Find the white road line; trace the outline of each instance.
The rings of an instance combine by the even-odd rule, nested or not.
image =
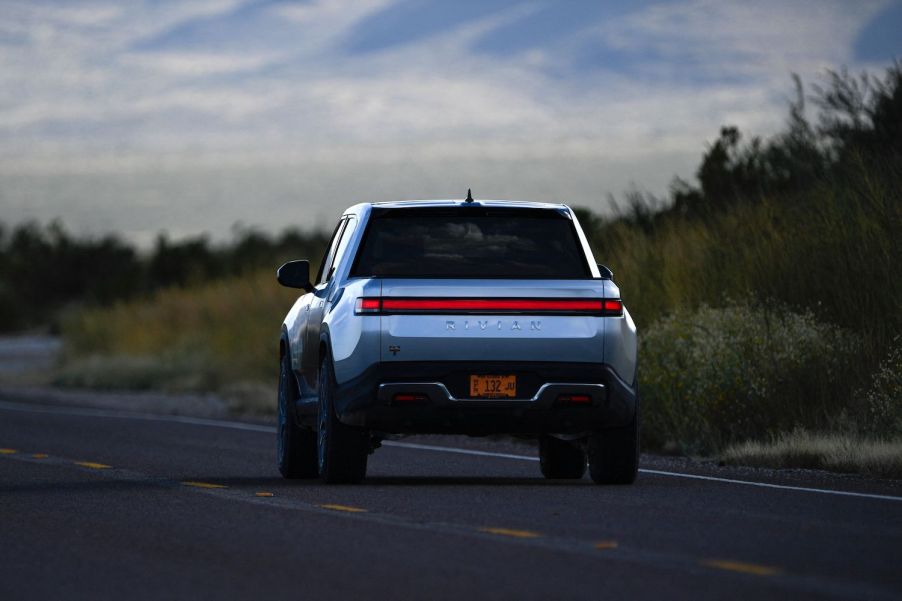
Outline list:
[[[444,452],[468,455],[494,457],[539,462],[539,457],[483,451],[434,445],[429,445],[392,441],[385,441],[381,444],[385,446],[389,446],[419,450],[423,450]]]
[[[639,471],[645,473],[675,477],[695,479],[768,488],[835,495],[896,501],[902,501],[902,497],[896,496],[835,490],[793,486],[740,480],[674,472],[645,469],[641,469]]]
[[[0,401],[0,409],[14,411],[37,413],[49,413],[78,416],[112,418],[181,423],[202,426],[271,433],[275,433],[276,427],[248,423],[173,415],[162,415],[142,413],[132,413],[110,410],[34,405]],[[638,472],[655,475],[700,480],[756,487],[850,497],[895,501],[902,501],[902,497],[896,496],[785,485],[750,481],[640,468]],[[534,462],[539,460],[538,457],[459,448],[392,441],[385,441],[382,445],[394,447],[477,456],[491,457]]]
[[[174,415],[153,414],[111,410],[27,404],[0,401],[0,409],[14,411],[37,413],[46,413],[77,416],[111,418],[169,422],[252,431],[272,433],[276,431],[275,426],[270,426],[213,419]]]
[[[865,493],[774,484],[683,473],[640,468],[638,472],[657,475],[693,479],[768,488],[855,497],[897,501],[902,501],[902,497]],[[497,457],[537,462],[539,457],[499,453],[457,448],[390,441],[385,441],[384,445],[423,450],[436,451],[469,455]]]

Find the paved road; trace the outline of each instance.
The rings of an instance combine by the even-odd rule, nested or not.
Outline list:
[[[315,482],[285,482],[275,472],[273,430],[267,426],[175,418],[132,417],[105,411],[19,405],[0,401],[0,599],[248,599],[252,598],[467,599],[513,599],[902,598],[902,497],[851,482],[835,486],[864,496],[830,494],[826,491],[760,486],[644,471],[632,487],[597,487],[588,482],[549,482],[541,479],[534,458],[498,453],[496,447],[419,448],[416,443],[386,445],[371,458],[369,477],[362,486],[328,486]]]

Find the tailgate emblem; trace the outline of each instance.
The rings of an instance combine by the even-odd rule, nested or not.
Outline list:
[[[542,327],[542,320],[529,320],[529,331],[541,331]],[[475,323],[481,331],[487,330],[490,322],[487,320],[476,320]],[[456,322],[452,320],[445,320],[445,326],[447,331],[456,331]],[[510,326],[510,330],[522,331],[524,327],[515,319]],[[469,330],[472,324],[467,320],[463,320],[463,330]],[[496,322],[498,330],[502,330],[505,323],[499,320]]]

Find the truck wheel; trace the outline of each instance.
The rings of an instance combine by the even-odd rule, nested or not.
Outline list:
[[[289,356],[281,358],[278,399],[278,420],[277,455],[278,468],[283,477],[287,479],[313,478],[317,476],[316,449],[316,432],[301,428],[296,424],[294,414],[294,404],[298,397],[297,387],[291,379]]]
[[[626,427],[606,429],[589,437],[587,447],[587,451],[590,475],[595,484],[632,484],[637,477],[639,453],[638,442],[638,410],[632,423]]]
[[[544,477],[548,479],[579,479],[584,475],[586,468],[586,455],[577,443],[562,440],[549,436],[542,436],[539,442],[540,468]]]
[[[319,474],[323,481],[329,483],[358,483],[365,477],[369,448],[368,431],[342,424],[336,416],[333,401],[335,379],[331,359],[327,356],[321,363],[319,378],[319,404],[317,450]]]

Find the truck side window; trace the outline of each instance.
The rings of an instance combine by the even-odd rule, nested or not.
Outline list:
[[[346,221],[343,217],[337,225],[334,231],[327,250],[320,263],[319,269],[316,280],[316,286],[325,283],[328,279],[328,273],[327,266],[331,266],[332,260],[334,256],[340,236],[344,227]]]
[[[351,216],[347,218],[346,223],[330,265],[325,281],[331,280],[333,273],[342,260],[345,254],[353,233],[356,228],[357,221],[355,217]]]

